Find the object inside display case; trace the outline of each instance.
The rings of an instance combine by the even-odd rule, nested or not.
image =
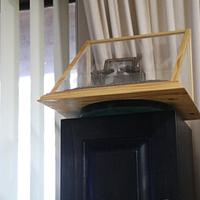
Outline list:
[[[146,80],[144,70],[143,72],[141,62],[142,58],[142,54],[141,56],[140,54],[135,57],[119,58],[107,59],[105,62],[103,70],[96,70],[93,72],[91,74],[93,84],[97,86],[100,85],[114,85],[123,83],[125,84],[130,83],[134,83],[143,82]]]

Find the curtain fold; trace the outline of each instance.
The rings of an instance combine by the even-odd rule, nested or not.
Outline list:
[[[103,30],[104,36],[104,38],[109,38],[110,36],[109,32],[108,21],[106,13],[105,1],[104,0],[100,0],[99,3],[100,13],[102,21]]]
[[[186,5],[185,4],[185,0],[175,0],[177,1],[173,1],[174,5],[174,10],[175,22],[175,26],[177,30],[181,30],[185,28],[186,25],[185,20],[186,16],[185,9]]]
[[[87,9],[86,16],[87,18],[89,31],[91,39],[104,39],[104,31],[102,26],[102,22],[100,13],[99,6],[98,2],[93,0],[84,0],[84,6],[86,11]],[[94,48],[95,54],[95,60],[97,69],[99,70],[103,69],[104,64],[104,60],[108,59],[110,52],[108,48],[104,45],[100,45],[98,48]]]
[[[112,32],[112,37],[120,37],[122,35],[121,31],[120,18],[119,14],[118,1],[116,0],[109,0],[108,3],[109,10],[110,20],[110,24]]]
[[[151,0],[149,6],[150,11],[151,27],[152,32],[156,33],[159,32],[160,29],[159,24],[159,14],[158,9],[159,11],[157,0]],[[161,61],[162,62],[161,56],[162,57],[160,45],[161,47],[161,45],[159,40],[154,40],[153,43],[154,50],[154,54],[158,56],[156,56],[154,57],[155,63],[155,70],[156,76],[157,78],[165,76],[161,69],[162,67]]]
[[[200,108],[200,87],[197,87],[199,84],[200,86],[200,77],[199,79],[200,73],[200,55],[199,57],[200,41],[200,5],[199,1],[195,0],[192,0],[191,15],[191,22],[192,34],[193,60],[193,66],[194,82],[196,83],[196,88],[195,86],[194,90],[195,100],[199,108]]]
[[[151,33],[151,29],[150,12],[149,2],[146,0],[135,0],[136,10],[137,17],[138,21],[139,34]],[[143,56],[142,58],[147,80],[154,80],[155,78],[155,66],[153,52],[153,47],[152,40],[150,39],[144,39],[146,40],[142,40],[141,49]]]
[[[44,197],[44,138],[44,110],[42,105],[37,102],[37,99],[43,94],[44,90],[44,2],[40,0],[30,0],[30,44],[31,66],[31,165],[30,196],[30,200],[42,200]]]
[[[151,26],[152,32],[159,32],[159,20],[158,5],[157,0],[151,0],[151,2],[149,6],[150,6],[150,10]]]
[[[54,1],[53,5],[54,9],[54,40],[54,66],[55,80],[57,80],[61,76],[69,61],[69,32],[68,25],[69,27],[68,14],[68,0],[60,0],[58,1]],[[60,200],[60,166],[61,168],[60,161],[61,163],[60,154],[60,143],[61,145],[60,136],[60,124],[62,117],[58,114],[56,112],[55,117],[55,144],[56,148],[55,152],[56,158],[55,156],[56,164],[56,175],[55,179],[56,195],[55,200]]]
[[[166,30],[171,31],[172,31],[176,30],[175,17],[173,0],[167,0],[165,1],[166,13],[167,25]],[[176,61],[177,53],[177,41],[175,37],[171,37],[169,40],[170,50],[172,57],[173,55],[172,60],[174,63],[171,63],[173,66],[175,62]]]
[[[130,7],[129,0],[126,0],[122,1],[118,1],[119,5],[119,9],[121,21],[120,26],[121,24],[121,37],[122,35],[124,36],[129,35],[134,35],[134,29],[132,20]],[[130,41],[128,47],[129,45],[130,52],[131,50],[131,55],[134,57],[138,56],[137,55],[135,42],[134,41]]]
[[[86,40],[90,39],[94,39],[93,34],[91,23],[90,21],[89,23],[90,18],[90,14],[89,10],[88,5],[86,2],[86,0],[76,0],[76,35],[77,50],[79,50]],[[87,10],[87,12],[84,11]]]
[[[17,178],[18,144],[18,87],[19,53],[19,1],[17,0],[10,1],[6,0],[1,0],[0,3],[0,69],[0,162],[1,160],[0,169],[0,199],[5,200],[17,200]]]
[[[120,37],[122,36],[120,20],[118,4],[117,0],[109,0],[108,3],[109,12],[110,20],[110,24],[112,33],[112,37]],[[115,52],[115,56],[119,58],[124,57],[125,51],[125,46],[123,44],[119,43],[115,43],[114,46]]]
[[[103,27],[102,26],[100,14],[98,2],[97,1],[89,0],[83,0],[86,11],[87,9],[86,15],[89,26],[88,25],[91,39],[103,39],[104,37]],[[89,3],[87,2],[85,1],[89,1]],[[93,17],[94,15],[95,17],[95,18]]]

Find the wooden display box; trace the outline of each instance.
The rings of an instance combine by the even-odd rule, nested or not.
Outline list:
[[[172,105],[177,111],[183,119],[187,120],[200,119],[200,114],[193,101],[193,80],[191,46],[191,31],[187,29],[183,31],[166,32],[122,37],[103,40],[94,40],[86,41],[71,63],[68,65],[63,74],[57,82],[51,92],[41,97],[38,101],[57,111],[68,118],[78,117],[82,108],[90,104],[105,101],[132,99],[137,99],[150,100],[162,102]],[[138,71],[142,71],[145,76],[135,78]],[[130,63],[131,59],[135,61],[135,66],[130,66],[126,63]],[[127,61],[124,64],[123,59]],[[132,70],[125,71],[130,68]],[[140,59],[136,59],[140,56]],[[120,65],[119,62],[121,58]]]

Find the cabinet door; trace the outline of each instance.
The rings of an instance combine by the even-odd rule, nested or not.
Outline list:
[[[122,139],[112,139],[88,140],[84,141],[83,146],[83,168],[84,178],[83,189],[84,193],[83,195],[85,200],[122,200],[147,200],[149,195],[149,188],[148,181],[149,177],[148,158],[148,142],[141,140],[135,140],[129,139],[129,140],[121,138]]]
[[[173,113],[164,113],[149,113],[109,117],[87,118],[83,119],[63,120],[62,123],[61,146],[61,200],[145,200],[178,199],[176,195],[177,187],[176,146],[173,119]]]

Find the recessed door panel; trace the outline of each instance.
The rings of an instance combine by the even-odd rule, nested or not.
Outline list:
[[[83,169],[84,173],[85,181],[83,190],[85,194],[85,199],[90,200],[147,200],[148,195],[149,191],[148,181],[148,161],[147,144],[143,141],[135,141],[121,139],[115,140],[102,140],[86,141],[83,143],[84,153],[84,164]]]

